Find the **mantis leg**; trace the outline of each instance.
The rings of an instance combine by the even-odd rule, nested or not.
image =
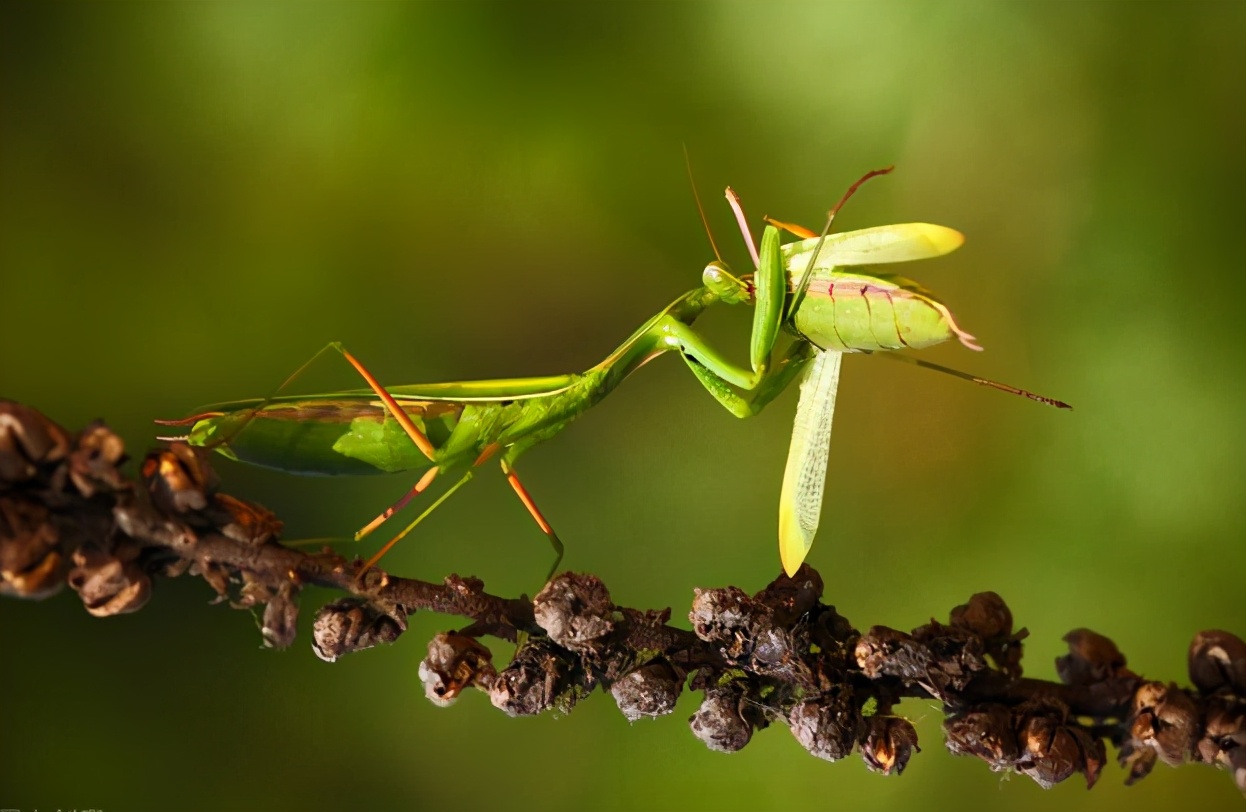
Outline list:
[[[359,573],[360,577],[374,566],[396,544],[407,535],[438,507],[444,502],[456,491],[474,477],[474,471],[469,469],[462,477],[404,529],[389,541],[365,563]]]
[[[801,341],[792,344],[785,355],[774,367],[763,374],[748,397],[741,396],[731,388],[728,381],[716,374],[693,358],[685,357],[685,362],[710,394],[722,405],[735,416],[742,419],[756,415],[772,400],[785,389],[813,356],[813,348],[810,343]]]
[[[386,409],[425,456],[435,462],[436,449],[426,435],[419,429],[388,392],[366,368],[338,342],[328,345],[340,352],[363,378],[382,401]],[[355,541],[360,540],[372,532],[426,489],[443,469],[435,465],[403,496],[355,533]],[[383,556],[399,539],[407,534],[433,508],[429,507],[414,523],[384,546],[364,567],[364,572]],[[455,485],[435,503],[434,507],[466,481],[466,478]]]
[[[760,257],[754,278],[755,300],[753,327],[750,339],[750,361],[754,372],[763,373],[768,365],[782,324],[787,290],[787,275],[782,260],[778,230],[768,225],[763,234],[760,250]]]
[[[511,486],[522,503],[539,527],[549,540],[555,552],[555,559],[545,579],[547,583],[556,572],[565,552],[564,545],[535,503],[530,494],[520,480],[512,464],[514,457],[519,455],[514,448],[500,460],[501,468]]]
[[[441,472],[440,468],[434,467],[429,469],[411,489],[403,496],[357,532],[354,537],[355,541],[360,541],[381,525],[409,503],[412,499],[424,491]]]
[[[657,322],[652,330],[657,334],[659,343],[664,344],[666,349],[679,351],[685,358],[712,371],[713,375],[736,387],[749,390],[756,388],[764,373],[764,369],[759,371],[750,371],[730,362],[706,342],[704,338],[691,327],[667,316]]]
[[[788,232],[802,239],[815,238],[819,236],[817,232],[797,224],[786,223],[766,216],[765,221],[771,225]]]
[[[754,321],[750,341],[750,371],[729,361],[707,344],[703,337],[690,326],[691,317],[686,322],[669,313],[657,319],[646,330],[658,343],[677,350],[729,384],[748,390],[754,390],[766,376],[782,322],[786,273],[782,264],[778,229],[768,226],[762,238],[759,266],[753,280]],[[735,286],[744,284],[726,275],[719,266],[706,269],[705,282],[720,295],[735,291]]]
[[[364,379],[381,400],[391,415],[399,424],[422,453],[431,461],[435,461],[436,449],[426,435],[418,429],[411,419],[401,408],[390,394],[383,388],[372,374],[338,342],[333,342],[330,346],[340,352]]]

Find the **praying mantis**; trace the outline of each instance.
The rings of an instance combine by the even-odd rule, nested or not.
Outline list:
[[[890,169],[872,171],[857,181],[831,210],[821,235],[768,218],[759,246],[755,244],[738,198],[729,188],[726,193],[756,268],[752,276],[734,276],[720,257],[704,268],[701,286],[683,294],[644,323],[602,361],[583,372],[556,376],[384,387],[362,363],[337,342],[326,346],[268,397],[213,405],[190,417],[161,424],[191,427],[185,436],[161,438],[213,449],[235,460],[298,474],[339,475],[425,470],[408,492],[355,534],[361,540],[422,493],[441,475],[459,468],[463,472],[450,487],[364,564],[366,571],[495,456],[511,487],[555,550],[551,577],[563,558],[564,545],[519,478],[514,463],[529,449],[559,432],[656,356],[676,351],[703,387],[736,418],[753,417],[804,372],[780,499],[779,542],[782,569],[793,576],[808,553],[817,530],[825,484],[830,436],[843,353],[877,353],[1061,408],[1071,408],[1063,402],[891,351],[923,348],[954,339],[971,350],[981,349],[933,294],[905,277],[848,269],[938,257],[959,248],[964,237],[953,229],[926,223],[895,224],[831,234],[835,214],[863,182]],[[718,303],[754,307],[747,368],[727,360],[691,327],[706,309]],[[324,352],[339,351],[366,382],[368,388],[313,395],[280,395],[287,384]],[[791,338],[783,351],[776,350],[781,332]],[[784,230],[802,239],[781,245]]]

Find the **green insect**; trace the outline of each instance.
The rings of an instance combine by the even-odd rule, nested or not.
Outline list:
[[[191,427],[186,437],[163,438],[211,448],[235,460],[297,474],[314,475],[372,474],[427,469],[411,489],[355,535],[358,540],[369,534],[448,471],[463,471],[453,485],[364,564],[364,572],[469,479],[482,464],[496,456],[511,486],[556,551],[551,576],[562,559],[564,546],[520,480],[514,464],[525,451],[562,430],[650,360],[666,352],[677,352],[709,393],[736,417],[754,416],[805,370],[780,501],[779,538],[783,568],[793,575],[810,549],[818,524],[826,474],[829,442],[842,353],[920,349],[955,338],[970,349],[980,349],[936,297],[912,281],[893,275],[848,272],[847,268],[938,257],[960,247],[964,237],[949,227],[909,222],[829,235],[835,213],[864,181],[889,169],[867,174],[832,208],[822,235],[769,220],[757,250],[736,196],[726,192],[757,268],[752,276],[736,277],[720,259],[705,267],[702,286],[687,292],[644,323],[603,361],[581,373],[547,377],[385,387],[340,344],[330,344],[359,372],[370,388],[315,395],[281,396],[219,404],[189,418],[163,423]],[[729,362],[691,327],[704,310],[717,303],[754,306],[748,368]],[[889,356],[1066,409],[1067,404],[906,356]],[[780,230],[795,232],[806,239],[781,246]],[[784,351],[775,352],[781,331],[792,336]]]

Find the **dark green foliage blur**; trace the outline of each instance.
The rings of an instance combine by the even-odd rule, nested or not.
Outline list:
[[[102,416],[140,453],[153,442],[152,418],[180,416],[207,402],[265,394],[328,341],[340,339],[388,383],[571,372],[597,361],[651,313],[694,284],[711,253],[688,188],[680,145],[686,143],[719,247],[740,268],[747,257],[718,190],[731,183],[751,213],[812,225],[862,172],[895,162],[896,174],[868,184],[842,215],[843,229],[922,219],[962,229],[969,241],[955,256],[906,269],[942,296],[987,352],[944,345],[923,357],[1066,399],[1077,409],[1065,414],[934,374],[862,357],[845,360],[822,531],[809,559],[827,580],[827,600],[858,625],[918,626],[985,588],[1000,592],[1029,631],[1028,674],[1051,679],[1065,632],[1084,625],[1115,638],[1136,671],[1185,682],[1186,644],[1203,627],[1246,632],[1246,362],[1246,6],[1240,3],[967,3],[303,4],[205,2],[154,4],[5,3],[0,12],[0,394],[32,404],[73,429]],[[311,654],[305,627],[327,593],[306,594],[301,639],[283,654],[264,650],[251,617],[215,604],[201,579],[165,581],[142,613],[100,621],[87,616],[71,591],[39,604],[0,601],[0,808],[137,809],[1061,809],[1241,808],[1230,778],[1205,767],[1163,768],[1131,789],[1113,764],[1090,794],[1076,778],[1050,791],[943,752],[937,707],[908,702],[924,748],[901,778],[870,775],[857,757],[831,765],[808,756],[782,727],[761,732],[739,755],[711,754],[686,731],[693,697],[661,721],[628,726],[607,696],[595,695],[566,718],[506,719],[477,694],[444,711],[424,701],[415,672],[428,637],[455,621],[419,615],[399,644],[325,665]],[[776,507],[795,394],[745,424],[715,405],[676,359],[660,359],[522,465],[528,485],[570,548],[564,565],[602,575],[618,603],[686,612],[693,586],[761,587],[778,572]],[[532,592],[550,562],[548,548],[499,475],[466,487],[384,562],[394,572],[436,580],[450,572],[480,575],[495,593]],[[221,462],[224,488],[277,510],[291,539],[348,535],[407,488],[411,478],[314,481]],[[713,340],[745,359],[747,312],[708,320]],[[306,390],[360,386],[343,362],[327,357],[299,384]]]

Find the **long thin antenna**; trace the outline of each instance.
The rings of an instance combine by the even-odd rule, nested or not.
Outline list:
[[[906,363],[940,372],[984,386],[1027,398],[1043,404],[1062,409],[1073,409],[1071,405],[1056,399],[1034,393],[1030,391],[999,382],[981,378],[967,373],[913,357],[889,352],[870,353],[890,360]]]
[[[723,262],[721,255],[716,245],[701,202],[694,177],[687,145],[684,143],[682,144],[685,161],[686,169],[696,205],[705,231],[717,260],[721,263]]]
[[[831,229],[835,217],[845,203],[865,182],[874,177],[891,173],[896,168],[892,165],[885,168],[871,171],[867,173],[850,186],[841,198],[829,212],[825,226],[816,244],[812,255],[799,284],[795,289],[795,293],[786,315],[786,319],[790,319],[802,302],[807,290],[817,258]]]

